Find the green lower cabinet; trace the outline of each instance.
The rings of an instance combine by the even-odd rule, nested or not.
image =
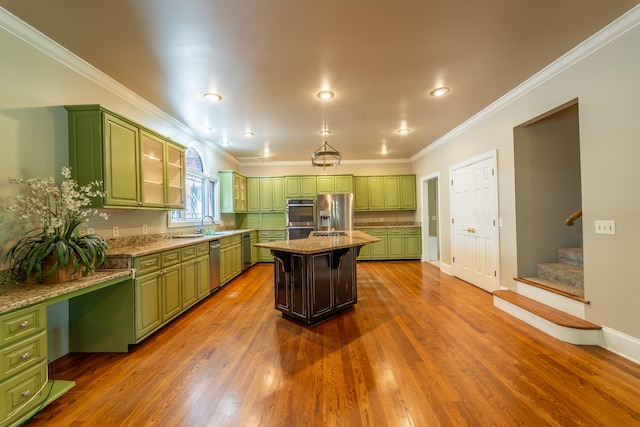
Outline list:
[[[182,267],[182,292],[181,309],[184,310],[188,308],[197,302],[199,298],[196,265],[196,260],[194,259],[189,261],[183,262]]]
[[[210,272],[209,257],[207,256],[205,257],[201,257],[197,259],[195,264],[197,297],[198,300],[201,300],[206,297],[210,294]]]
[[[242,265],[243,261],[242,257],[241,236],[240,234],[220,239],[220,281],[222,286],[242,272]]]
[[[161,278],[157,272],[155,272],[135,279],[135,308],[136,327],[135,336],[137,342],[159,327],[162,322],[161,318],[160,297],[161,290],[160,285]]]
[[[286,230],[258,230],[258,239],[259,243],[264,243],[282,241],[286,240]],[[266,248],[259,248],[259,262],[273,262],[273,257],[270,249]]]
[[[357,260],[383,260],[406,259],[420,259],[422,254],[421,241],[421,231],[420,227],[390,227],[386,228],[357,229],[378,238],[381,241],[367,245],[366,244],[361,250]]]
[[[163,323],[177,316],[181,311],[181,303],[180,299],[181,289],[181,266],[177,265],[172,267],[162,270],[161,279],[161,285],[162,289],[161,296],[161,316]]]

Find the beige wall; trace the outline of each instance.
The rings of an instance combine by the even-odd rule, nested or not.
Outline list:
[[[501,109],[455,135],[445,144],[415,161],[414,170],[419,177],[440,171],[441,182],[447,182],[449,166],[494,149],[498,151],[499,213],[505,224],[500,230],[500,276],[504,287],[515,288],[511,278],[517,275],[517,260],[514,170],[513,128],[578,97],[581,147],[583,226],[585,261],[585,297],[592,302],[587,309],[587,319],[636,338],[640,338],[640,288],[637,284],[635,266],[640,230],[636,222],[640,215],[640,198],[636,195],[640,180],[640,87],[637,77],[640,73],[640,55],[636,54],[640,41],[640,29],[636,26],[575,64],[563,70]],[[451,265],[451,243],[449,222],[443,219],[450,217],[450,197],[448,185],[441,185],[442,261]],[[616,220],[616,236],[597,235],[593,232],[596,219]]]
[[[256,165],[244,166],[240,166],[240,172],[248,176],[272,176],[295,175],[318,175],[341,174],[366,175],[407,174],[411,173],[411,163],[407,161],[401,162],[385,162],[383,161],[375,163],[357,162],[350,162],[346,159],[340,166],[325,169],[312,167],[310,163],[310,156],[308,164],[274,163],[267,162]]]

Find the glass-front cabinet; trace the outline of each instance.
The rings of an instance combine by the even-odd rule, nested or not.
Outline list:
[[[98,105],[65,106],[68,112],[69,136],[69,161],[75,178],[81,186],[93,181],[103,181],[105,197],[94,200],[94,207],[117,208],[185,209],[185,149],[180,145]]]

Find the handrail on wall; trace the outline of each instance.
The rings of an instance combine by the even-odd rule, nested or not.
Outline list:
[[[581,217],[582,215],[582,208],[580,208],[572,214],[566,219],[565,220],[565,224],[568,226],[572,226],[575,220]]]

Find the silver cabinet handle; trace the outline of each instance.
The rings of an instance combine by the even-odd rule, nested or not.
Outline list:
[[[22,397],[26,397],[25,398],[30,396],[31,394],[31,390],[28,389],[26,390],[21,393]]]
[[[29,321],[23,321],[20,325],[21,328],[25,328],[29,326],[30,325]]]
[[[26,352],[20,356],[21,360],[26,360],[30,358],[31,356],[32,355],[28,352]]]

